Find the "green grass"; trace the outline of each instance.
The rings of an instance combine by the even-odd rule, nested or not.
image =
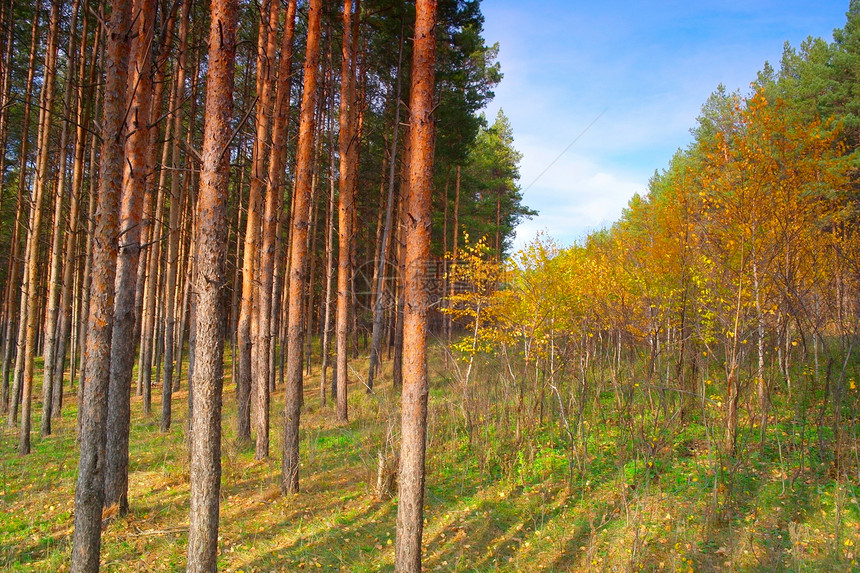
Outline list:
[[[596,571],[859,571],[857,553],[860,542],[860,488],[854,475],[835,480],[817,451],[819,435],[808,426],[802,435],[808,446],[803,458],[787,437],[794,431],[783,422],[770,425],[766,449],[758,451],[758,430],[746,428],[744,453],[731,460],[716,452],[708,436],[715,431],[709,412],[677,426],[651,416],[642,399],[629,415],[646,430],[633,437],[622,416],[611,412],[612,393],[596,397],[604,411],[588,416],[578,462],[570,451],[568,438],[552,409],[519,430],[513,418],[504,419],[500,402],[480,406],[484,390],[495,393],[490,378],[473,383],[472,428],[466,422],[463,389],[442,370],[440,356],[433,357],[423,565],[427,571],[471,572]],[[301,494],[283,497],[279,492],[282,391],[272,401],[272,459],[255,463],[251,446],[236,445],[234,386],[226,384],[219,568],[224,571],[393,571],[396,500],[375,498],[377,451],[391,447],[389,436],[397,437],[399,397],[392,390],[387,369],[373,396],[356,379],[350,389],[350,424],[337,426],[331,404],[322,408],[317,397],[318,371],[307,377],[301,440]],[[158,429],[159,392],[154,391],[153,417],[142,416],[140,398],[132,397],[130,513],[109,518],[103,531],[102,567],[104,571],[180,571],[184,568],[187,537],[189,481],[185,434],[187,387],[185,382],[174,400],[173,430],[163,435]],[[37,438],[40,408],[35,405],[33,454],[19,458],[16,433],[4,427],[0,441],[0,571],[68,571],[77,460],[74,396],[70,398],[52,437]]]

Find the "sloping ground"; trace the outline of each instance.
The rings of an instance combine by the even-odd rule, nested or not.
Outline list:
[[[704,429],[691,425],[653,457],[622,458],[613,429],[591,428],[586,472],[569,483],[567,450],[559,428],[547,422],[507,444],[494,437],[493,424],[478,421],[483,438],[470,444],[456,387],[435,369],[431,405],[424,563],[426,571],[859,571],[860,509],[857,476],[835,482],[827,467],[810,458],[799,471],[786,462],[787,448],[752,455],[723,467],[707,446]],[[319,406],[317,372],[308,377],[302,437],[302,494],[283,498],[279,493],[281,394],[273,401],[273,460],[254,463],[252,447],[238,447],[233,438],[235,407],[231,384],[225,392],[225,428],[219,569],[225,571],[392,571],[396,500],[375,497],[378,453],[390,450],[397,428],[397,402],[386,378],[376,395],[367,396],[358,381],[351,389],[351,424],[336,426],[332,409]],[[102,555],[103,571],[180,571],[184,568],[188,517],[188,477],[185,430],[185,381],[175,400],[174,429],[167,435],[159,434],[157,418],[142,418],[139,398],[133,398],[130,511],[125,517],[106,516]],[[75,446],[75,404],[72,396],[53,437],[35,441],[32,456],[17,457],[15,433],[4,428],[0,445],[0,569],[12,571],[68,571],[77,452]]]

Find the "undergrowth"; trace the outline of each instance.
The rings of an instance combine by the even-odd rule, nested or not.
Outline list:
[[[833,428],[799,419],[791,404],[776,404],[764,441],[752,421],[741,428],[736,455],[721,452],[718,408],[705,400],[657,399],[646,385],[632,384],[625,395],[606,387],[594,387],[579,416],[574,416],[576,399],[557,401],[549,391],[540,402],[536,386],[523,404],[487,356],[465,388],[444,364],[441,347],[436,346],[432,358],[423,567],[428,571],[757,571],[825,572],[859,570],[856,544],[860,544],[860,488],[856,468],[835,473],[831,451]],[[376,490],[379,455],[391,457],[397,448],[398,394],[390,388],[390,363],[374,394],[366,394],[359,375],[364,365],[355,362],[350,398],[350,424],[336,425],[331,405],[322,408],[317,397],[318,371],[307,377],[301,444],[301,494],[284,497],[279,492],[281,391],[272,402],[272,460],[254,462],[252,445],[236,444],[234,387],[226,380],[219,569],[225,571],[393,571],[396,498],[379,497]],[[132,398],[130,513],[105,516],[101,564],[104,571],[180,571],[184,568],[187,537],[189,482],[186,435],[186,382],[176,396],[172,431],[160,434],[157,416],[143,417],[139,397]],[[75,399],[71,396],[52,436],[33,440],[33,454],[19,458],[14,430],[4,429],[0,441],[0,569],[12,571],[68,571],[77,462]],[[565,407],[566,426],[558,410]]]

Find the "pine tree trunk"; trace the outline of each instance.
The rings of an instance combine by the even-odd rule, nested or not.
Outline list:
[[[9,116],[9,105],[11,90],[12,64],[12,51],[14,43],[14,17],[12,13],[12,2],[4,3],[0,9],[0,23],[3,27],[6,41],[3,58],[0,62],[0,97],[0,188],[3,184],[6,167],[6,152],[8,140]],[[0,213],[2,213],[2,206],[5,201],[5,191],[0,193]],[[2,228],[2,222],[0,222],[0,228]]]
[[[82,412],[80,456],[76,488],[71,563],[71,573],[99,571],[101,520],[104,495],[104,457],[110,360],[110,347],[114,305],[114,284],[116,268],[119,201],[122,187],[123,167],[124,123],[129,47],[131,3],[127,0],[114,0],[107,30],[107,51],[102,128],[101,166],[93,250],[92,292],[88,319],[86,380],[81,408]]]
[[[429,303],[425,280],[426,264],[430,255],[431,205],[433,166],[434,124],[432,114],[434,106],[435,24],[436,0],[417,0],[412,69],[412,82],[410,98],[410,173],[406,209],[406,273],[404,285],[404,370],[402,400],[402,419],[395,563],[395,571],[402,573],[421,572],[421,544],[423,529],[423,508],[425,477],[425,456],[427,425],[427,402],[429,390],[427,375],[427,330]]]
[[[28,244],[27,271],[25,275],[25,282],[27,286],[27,314],[24,353],[24,369],[22,387],[22,405],[21,423],[19,429],[19,454],[24,455],[30,453],[30,438],[32,387],[35,355],[37,351],[37,333],[39,318],[38,276],[40,253],[40,237],[42,217],[42,206],[46,188],[49,184],[50,175],[48,169],[54,95],[56,62],[58,47],[58,37],[60,0],[55,0],[52,4],[50,19],[49,36],[45,64],[45,74],[42,91],[37,161],[31,197],[30,223],[27,236]],[[51,384],[43,379],[43,418],[42,435],[50,434]]]
[[[327,123],[329,158],[328,170],[329,194],[325,214],[325,274],[323,312],[323,317],[321,327],[321,356],[319,398],[322,406],[326,406],[327,378],[327,372],[329,364],[334,268],[333,246],[334,224],[334,216],[336,189],[334,176],[335,166],[334,141],[334,116],[332,112],[334,91],[330,90],[327,106],[330,112],[327,117]],[[332,52],[330,43],[328,55],[329,60],[328,73],[332,73]]]
[[[287,329],[287,352],[285,414],[281,487],[285,493],[296,493],[299,489],[299,428],[302,397],[302,382],[303,322],[302,309],[308,264],[307,241],[310,223],[308,219],[311,196],[315,125],[315,117],[322,1],[311,0],[309,8],[307,45],[304,72],[304,78],[295,181],[295,201],[292,213],[292,234],[290,252],[288,320]]]
[[[185,96],[185,81],[187,62],[187,51],[188,19],[185,4],[183,10],[179,31],[180,49],[177,65],[173,125],[171,132],[172,147],[171,152],[171,174],[166,279],[163,285],[164,300],[162,321],[164,325],[164,380],[162,386],[162,406],[160,430],[164,432],[169,431],[172,420],[172,396],[173,388],[175,312],[174,306],[177,277],[179,237],[179,220],[185,187],[182,183],[181,168],[180,140],[182,136],[182,119],[178,109]]]
[[[45,330],[45,347],[43,377],[43,413],[41,425],[41,435],[45,436],[51,434],[51,420],[54,416],[52,409],[55,403],[54,390],[61,390],[61,384],[54,383],[55,361],[63,362],[64,356],[58,356],[59,336],[58,322],[60,317],[61,271],[64,250],[62,215],[66,183],[67,149],[71,126],[69,121],[64,121],[62,125],[59,148],[58,182],[54,194],[53,225],[50,269]],[[74,70],[76,53],[75,31],[77,26],[79,0],[73,2],[68,43],[69,63],[69,70]],[[65,81],[62,112],[62,117],[70,118],[74,83],[69,76]],[[66,259],[66,266],[70,267],[74,262],[70,259]]]
[[[269,348],[269,325],[270,315],[269,300],[263,301],[265,285],[270,284],[274,252],[274,222],[276,214],[276,198],[266,184],[267,168],[265,158],[270,155],[271,149],[268,145],[269,125],[275,82],[273,66],[277,45],[277,27],[280,3],[272,0],[269,9],[269,23],[261,22],[261,29],[266,26],[264,61],[263,67],[258,69],[258,77],[262,82],[258,103],[257,130],[251,184],[251,198],[249,202],[249,225],[246,234],[246,263],[251,216],[250,209],[256,191],[258,202],[254,232],[256,241],[252,253],[256,265],[252,265],[251,270],[255,275],[254,298],[257,304],[253,310],[251,384],[252,394],[251,399],[252,419],[256,436],[255,447],[255,459],[261,460],[269,456]],[[243,280],[243,303],[245,295]]]
[[[348,332],[350,283],[352,274],[350,252],[352,241],[352,212],[355,208],[354,179],[356,171],[350,160],[350,145],[357,145],[354,135],[355,131],[355,109],[354,100],[355,68],[352,32],[353,6],[352,0],[344,0],[343,17],[343,37],[341,59],[341,70],[339,135],[338,148],[340,159],[338,216],[338,269],[336,330],[337,352],[337,422],[344,424],[348,422]],[[372,378],[368,377],[369,388],[372,388]]]
[[[89,163],[90,167],[89,195],[87,217],[86,250],[83,274],[81,285],[79,333],[78,337],[82,348],[79,370],[79,377],[78,390],[79,404],[77,412],[77,423],[80,438],[80,430],[83,420],[83,410],[81,406],[85,390],[86,383],[87,343],[90,302],[92,279],[93,250],[94,246],[96,204],[98,172],[96,165],[96,134],[92,134],[91,138]]]
[[[267,362],[266,366],[260,365],[261,373],[266,373],[268,389],[265,407],[262,411],[266,420],[261,420],[260,427],[266,430],[265,441],[261,440],[258,432],[256,456],[268,456],[269,406],[270,393],[273,389],[276,341],[274,335],[277,312],[276,289],[278,238],[281,199],[283,194],[283,168],[286,157],[287,135],[289,123],[292,56],[292,44],[295,30],[296,0],[289,0],[286,13],[285,28],[282,39],[278,72],[277,92],[272,125],[272,147],[269,164],[263,234],[263,246],[261,256],[260,317],[260,331],[269,337],[265,342],[268,352],[266,356],[260,355],[259,359]]]
[[[7,321],[3,368],[4,389],[9,386],[9,371],[13,354],[15,355],[14,382],[9,401],[7,427],[12,428],[17,424],[18,408],[20,404],[20,379],[18,375],[19,365],[23,366],[22,354],[26,307],[23,303],[26,299],[26,293],[19,283],[19,274],[21,270],[21,249],[22,245],[20,233],[26,230],[24,221],[26,201],[24,195],[26,187],[29,146],[29,130],[32,105],[29,96],[25,101],[19,163],[16,218],[11,241],[11,252],[6,297],[8,310],[6,316]],[[39,10],[35,10],[32,24],[26,93],[31,95],[35,73],[38,36]],[[17,328],[13,328],[13,317],[18,314]],[[16,302],[20,297],[21,304],[17,306],[21,313],[16,312]]]
[[[159,288],[162,246],[163,224],[160,223],[164,210],[166,180],[168,170],[163,168],[168,162],[173,143],[166,137],[162,149],[159,175],[154,209],[148,218],[144,215],[144,220],[149,219],[150,248],[146,258],[146,272],[140,342],[140,353],[138,373],[138,387],[142,397],[144,415],[148,416],[151,412],[152,369],[155,349],[156,318],[158,314],[157,295]],[[171,109],[178,105],[176,95],[177,85],[173,82],[168,103]],[[187,23],[187,7],[191,2],[184,2],[182,15]],[[166,134],[172,133],[172,119],[164,130]],[[184,25],[180,24],[180,32]]]
[[[397,259],[397,271],[398,277],[396,285],[396,305],[394,311],[394,320],[392,374],[392,383],[394,388],[402,388],[403,376],[404,313],[405,301],[404,287],[406,278],[406,220],[407,216],[411,154],[411,130],[405,138],[404,155],[401,180],[400,197],[398,204],[398,224],[395,245],[398,250]]]
[[[317,196],[318,185],[320,177],[319,173],[322,154],[322,129],[317,129],[315,136],[316,140],[316,151],[314,155],[309,218],[310,225],[309,229],[307,250],[309,259],[309,270],[306,282],[306,300],[303,313],[305,321],[304,329],[307,349],[305,355],[306,373],[309,377],[311,372],[312,348],[313,336],[317,307],[314,303],[315,289],[318,257],[316,256],[317,250],[319,202]],[[318,125],[323,122],[325,103],[326,99],[324,86],[321,86],[317,113]]]
[[[147,164],[154,168],[158,165],[159,172],[157,180],[153,174],[148,177],[144,195],[140,242],[143,253],[138,259],[138,264],[135,300],[135,325],[134,340],[139,342],[139,362],[137,384],[137,395],[144,395],[144,363],[146,362],[146,379],[151,382],[151,346],[145,333],[152,328],[149,324],[152,307],[148,295],[152,287],[154,273],[150,275],[150,263],[154,251],[158,251],[160,243],[155,236],[157,228],[155,210],[159,197],[163,198],[162,190],[166,175],[165,166],[167,162],[168,142],[164,142],[162,148],[161,162],[157,164],[156,158],[161,132],[157,126],[152,124],[149,135]],[[154,70],[152,103],[150,117],[152,122],[159,122],[163,111],[166,85],[165,72],[172,48],[178,3],[175,4],[164,25],[163,41],[159,47]],[[151,405],[151,385],[144,400],[144,414],[149,416]]]
[[[265,188],[265,165],[271,79],[269,75],[269,36],[272,0],[265,0],[262,7],[257,40],[257,66],[256,89],[257,97],[255,120],[256,129],[252,157],[251,175],[244,242],[242,284],[242,292],[237,337],[238,342],[237,403],[237,439],[241,442],[250,441],[252,420],[256,427],[256,412],[252,415],[252,401],[254,402],[253,409],[257,409],[255,366],[252,359],[254,345],[252,323],[256,322],[254,302],[257,297],[255,282],[255,270],[259,257],[260,227],[263,211],[263,192]]]
[[[457,265],[458,255],[459,220],[461,180],[461,166],[457,165],[456,169],[455,184],[455,199],[453,209],[453,221],[452,254],[449,269],[452,269]],[[452,341],[453,325],[452,317],[449,314],[445,323],[446,346],[450,347]],[[454,281],[449,281],[448,288],[448,295],[453,298],[455,285]]]
[[[385,220],[382,238],[382,252],[375,262],[376,266],[374,274],[376,278],[375,290],[376,294],[373,309],[373,322],[371,336],[370,364],[368,375],[368,382],[371,388],[381,362],[381,352],[384,327],[384,318],[386,311],[385,282],[386,284],[385,269],[393,222],[392,217],[396,167],[400,126],[401,94],[401,74],[403,50],[403,32],[401,28],[396,76],[396,85],[394,95],[395,110],[388,178],[388,190],[385,214]]]
[[[14,43],[14,19],[11,8],[12,4],[3,3],[2,20],[5,27],[6,39],[6,46],[2,63],[2,87],[0,105],[0,204],[4,203],[5,187],[4,177],[6,166],[6,154],[8,138],[9,116],[8,107],[10,95],[12,64],[12,50]],[[5,358],[5,349],[12,346],[8,343],[14,335],[12,331],[12,317],[10,316],[11,282],[4,290],[0,328],[2,335],[4,353],[3,358],[2,393],[0,400],[0,412],[6,413],[8,409],[9,391],[8,362]],[[16,202],[16,221],[12,233],[13,239],[10,243],[10,267],[14,265],[15,237],[17,237],[17,214],[21,207],[20,202],[20,196]],[[7,280],[11,278],[7,273]]]
[[[195,323],[195,363],[192,382],[193,407],[191,415],[190,510],[187,572],[192,573],[208,573],[216,570],[221,470],[220,460],[225,308],[224,286],[226,282],[227,218],[230,155],[227,149],[231,135],[237,16],[236,0],[212,0],[203,149],[203,161],[196,215],[199,226],[196,246],[197,268],[194,284],[198,302]]]
[[[56,418],[60,418],[63,401],[63,377],[66,348],[70,345],[75,271],[79,269],[75,256],[78,240],[78,233],[82,192],[87,133],[86,128],[90,122],[90,106],[84,92],[84,84],[87,72],[87,58],[80,58],[78,73],[78,85],[76,90],[75,135],[70,202],[69,224],[64,247],[65,266],[63,274],[59,313],[60,317],[59,336],[55,367],[52,373],[53,395],[52,415]],[[88,42],[87,36],[89,19],[84,16],[80,42],[80,54],[86,53]],[[89,86],[94,82],[95,60],[89,65]],[[74,365],[74,348],[72,348],[72,365]],[[84,10],[88,9],[88,2],[84,2]]]
[[[128,88],[131,99],[126,128],[129,135],[125,143],[125,158],[119,228],[120,235],[116,274],[114,318],[110,356],[110,377],[108,397],[107,440],[105,467],[105,507],[118,504],[121,516],[128,512],[128,483],[130,400],[131,379],[135,355],[135,300],[140,243],[142,206],[147,179],[152,173],[152,166],[148,164],[150,139],[150,109],[152,97],[151,55],[151,43],[154,37],[155,5],[147,0],[134,0],[133,12],[135,16]]]

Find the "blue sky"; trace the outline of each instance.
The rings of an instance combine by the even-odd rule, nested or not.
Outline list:
[[[518,227],[515,245],[520,247],[542,230],[566,246],[617,219],[633,193],[645,193],[653,171],[665,168],[676,149],[686,146],[702,104],[719,84],[745,93],[767,60],[777,67],[786,41],[797,47],[808,35],[832,40],[832,30],[844,26],[848,0],[835,1],[657,1],[644,3],[607,0],[595,2],[484,0],[485,40],[500,43],[499,59],[504,77],[486,114],[491,121],[501,107],[512,122],[516,147],[523,153],[520,184],[525,190],[524,202],[541,213]],[[530,188],[536,177],[599,115],[593,126]]]

